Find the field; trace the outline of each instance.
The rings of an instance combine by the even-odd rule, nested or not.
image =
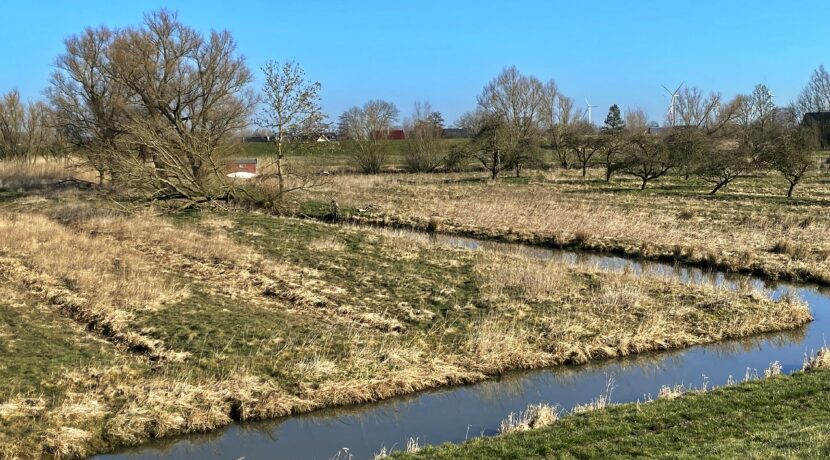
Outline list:
[[[296,167],[302,169],[307,168],[317,171],[324,171],[346,173],[352,173],[360,171],[353,162],[352,152],[358,148],[353,141],[346,140],[323,143],[315,143],[302,146],[291,153],[292,164]],[[385,140],[380,142],[385,150],[385,162],[383,170],[387,172],[400,172],[405,170],[405,158],[407,146],[407,142],[398,140]],[[270,143],[241,143],[233,146],[230,152],[231,157],[255,158],[266,159],[274,155],[274,145]],[[442,139],[443,148],[448,149],[455,145],[461,145],[467,141],[462,139]],[[466,169],[479,166],[471,161],[466,161],[460,166]]]
[[[82,457],[163,436],[214,429],[234,421],[277,417],[332,406],[363,403],[435,387],[480,381],[508,370],[537,368],[688,346],[801,326],[812,318],[802,301],[787,297],[774,301],[748,289],[736,292],[686,284],[656,275],[644,276],[486,252],[455,249],[392,230],[351,227],[218,206],[185,212],[113,200],[107,193],[55,182],[67,174],[60,165],[0,166],[3,188],[0,194],[0,338],[0,457]],[[560,173],[538,172],[527,178],[488,184],[472,173],[448,175],[335,176],[324,189],[297,196],[297,216],[326,212],[326,198],[334,197],[355,220],[422,227],[540,243],[549,241],[597,249],[635,247],[647,256],[673,242],[711,255],[734,243],[755,251],[751,260],[780,270],[780,276],[824,275],[827,255],[820,235],[827,223],[817,210],[824,204],[824,181],[805,183],[803,199],[790,203],[773,197],[774,177],[753,178],[770,192],[741,192],[737,186],[721,197],[706,198],[677,179],[645,193],[631,192],[623,179],[609,185]],[[794,254],[765,247],[786,236],[803,248]],[[752,222],[729,230],[744,215]]]

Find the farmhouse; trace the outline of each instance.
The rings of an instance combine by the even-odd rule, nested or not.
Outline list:
[[[227,177],[240,178],[248,178],[255,177],[258,173],[258,159],[233,159],[226,162],[225,169]]]

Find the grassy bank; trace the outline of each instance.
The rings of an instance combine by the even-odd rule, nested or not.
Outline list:
[[[232,421],[275,417],[331,406],[367,402],[440,386],[478,381],[510,369],[534,368],[686,346],[800,326],[811,319],[806,306],[795,298],[772,301],[753,291],[734,292],[689,285],[652,275],[644,276],[446,247],[388,232],[351,228],[243,212],[205,211],[163,217],[150,208],[128,211],[91,191],[62,190],[6,194],[0,197],[0,278],[3,282],[0,329],[4,342],[0,381],[0,441],[5,457],[81,457],[158,437],[217,428]]]
[[[584,179],[569,170],[534,174],[518,179],[506,177],[497,183],[486,182],[479,174],[378,176],[370,178],[333,177],[327,189],[307,195],[307,200],[319,200],[319,196],[332,197],[358,221],[422,228],[438,221],[441,231],[485,238],[596,250],[652,259],[675,260],[690,264],[712,266],[731,271],[760,274],[769,277],[830,283],[830,243],[822,236],[830,230],[830,220],[824,211],[830,203],[830,181],[826,175],[815,175],[802,185],[797,199],[787,200],[781,197],[782,180],[775,175],[763,173],[738,180],[723,192],[713,196],[708,195],[707,184],[670,176],[646,191],[640,191],[631,179],[617,178],[608,183],[597,178],[601,171],[592,171],[593,178]]]
[[[645,404],[627,404],[565,417],[544,428],[490,438],[479,438],[460,445],[449,445],[425,449],[413,455],[399,454],[394,458],[473,459],[492,458],[511,459],[562,458],[826,458],[830,452],[830,437],[826,428],[830,422],[830,402],[825,396],[830,389],[830,371],[819,370],[744,383],[706,393],[691,393],[675,399],[661,399]]]

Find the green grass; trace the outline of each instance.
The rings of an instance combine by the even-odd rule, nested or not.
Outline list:
[[[358,148],[353,141],[340,141],[320,144],[315,143],[291,150],[287,155],[287,162],[317,169],[339,169],[356,170],[357,167],[353,159],[353,153]],[[384,169],[402,169],[405,165],[405,158],[408,141],[404,140],[380,141],[386,154]],[[274,145],[270,143],[245,143],[236,145],[231,155],[237,157],[267,158],[274,156]],[[447,150],[454,145],[460,145],[467,141],[463,139],[446,139],[441,141]]]
[[[50,308],[36,303],[14,304],[7,303],[8,298],[0,302],[0,354],[3,358],[0,362],[0,401],[15,394],[51,394],[50,380],[62,371],[111,362],[115,354],[114,346],[91,335],[75,322],[60,315]]]
[[[431,327],[438,321],[452,319],[456,311],[453,307],[475,301],[477,290],[473,277],[470,255],[462,251],[450,251],[440,248],[397,246],[388,238],[358,229],[352,229],[306,221],[289,219],[278,219],[248,214],[238,214],[233,217],[236,224],[232,232],[239,242],[251,244],[263,254],[276,260],[288,261],[299,266],[318,268],[324,281],[346,290],[340,296],[345,302],[368,305],[414,327],[423,329]],[[414,322],[396,307],[403,304],[415,309],[427,309],[436,314],[431,322]],[[338,246],[343,249],[314,249],[314,243]]]
[[[830,389],[830,371],[823,370],[745,383],[703,394],[689,394],[677,400],[660,400],[646,404],[629,404],[565,418],[546,428],[491,438],[478,439],[459,445],[448,445],[423,450],[411,458],[454,459],[615,458],[827,458],[830,454],[830,398],[825,397]],[[411,456],[400,454],[395,458],[407,458]]]

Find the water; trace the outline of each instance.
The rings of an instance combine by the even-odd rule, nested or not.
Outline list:
[[[212,433],[171,438],[95,458],[102,459],[212,459],[314,459],[349,458],[343,448],[355,459],[369,459],[383,448],[402,450],[409,438],[416,438],[421,445],[463,441],[472,437],[496,435],[499,424],[509,413],[524,410],[528,405],[543,402],[568,409],[605,394],[609,379],[613,380],[611,399],[615,403],[639,401],[655,396],[663,385],[684,385],[698,388],[724,385],[731,381],[741,381],[747,374],[760,375],[773,361],[778,361],[787,373],[801,368],[805,356],[824,346],[830,329],[830,291],[819,287],[767,282],[759,279],[667,264],[634,261],[618,257],[480,241],[468,238],[438,236],[438,242],[458,247],[523,254],[529,258],[560,260],[570,263],[589,264],[605,268],[676,277],[686,282],[713,284],[727,288],[736,288],[746,283],[768,290],[773,297],[795,290],[811,307],[815,321],[795,331],[768,334],[680,350],[647,354],[575,366],[561,366],[553,369],[510,373],[500,378],[468,386],[447,388],[350,408],[332,409],[270,421],[234,424]],[[430,238],[426,235],[401,232],[412,238]]]

